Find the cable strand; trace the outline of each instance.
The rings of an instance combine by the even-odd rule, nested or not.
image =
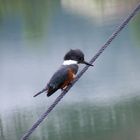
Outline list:
[[[21,139],[22,140],[27,140],[29,137],[40,124],[49,114],[61,100],[65,95],[71,88],[79,79],[86,71],[89,67],[90,66],[85,66],[81,71],[76,77],[75,79],[70,86],[67,87],[56,99],[50,106],[46,111],[46,112],[41,115],[40,117],[33,125],[24,135]],[[129,22],[138,12],[140,9],[140,3],[138,3],[138,5],[122,23],[116,30],[109,38],[106,42],[99,50],[90,61],[90,62],[88,63],[93,64],[95,61],[103,52],[110,44],[121,31]]]

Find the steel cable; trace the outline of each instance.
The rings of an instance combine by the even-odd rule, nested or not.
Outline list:
[[[71,88],[79,79],[86,71],[87,70],[89,66],[85,66],[81,71],[76,77],[74,81],[73,80],[72,84],[67,87],[56,99],[50,106],[46,111],[46,112],[41,115],[40,117],[33,125],[24,135],[21,139],[22,140],[27,140],[29,137],[33,132],[39,125],[49,114],[60,101],[64,96]],[[138,12],[140,9],[140,4],[139,2],[137,6],[130,14],[120,25],[113,33],[108,39],[106,42],[99,50],[90,61],[89,63],[93,64],[95,61],[103,52],[110,44],[120,32],[129,22]]]

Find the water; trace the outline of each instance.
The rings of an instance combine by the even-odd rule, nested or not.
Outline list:
[[[60,90],[48,99],[45,95],[41,95],[36,98],[32,97],[35,93],[43,88],[51,76],[63,61],[63,56],[69,49],[78,48],[83,49],[87,62],[92,57],[125,17],[137,3],[137,1],[130,2],[124,0],[120,2],[116,1],[112,2],[106,1],[95,1],[87,0],[82,2],[70,0],[53,1],[49,0],[35,1],[15,1],[0,1],[0,62],[1,66],[0,73],[0,123],[0,140],[18,140],[32,125],[54,100],[60,94]],[[139,72],[140,68],[140,52],[139,31],[140,15],[138,14],[129,25],[121,33],[94,64],[94,68],[90,68],[68,93],[62,101],[49,116],[35,131],[30,138],[33,140],[62,140],[66,139],[71,140],[75,139],[86,140],[118,140],[139,140],[140,120],[139,122],[140,115],[139,111],[140,103],[140,86],[140,76]]]

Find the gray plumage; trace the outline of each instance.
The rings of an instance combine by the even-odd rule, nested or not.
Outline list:
[[[49,89],[51,89],[50,92],[48,92],[47,96],[49,96],[53,94],[53,93],[59,89],[64,82],[66,79],[67,81],[68,74],[68,70],[71,69],[75,72],[73,73],[76,74],[78,70],[78,65],[76,64],[72,64],[70,65],[62,65],[58,71],[56,71],[48,83],[46,88]]]

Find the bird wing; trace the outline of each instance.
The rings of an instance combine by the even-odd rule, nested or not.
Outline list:
[[[67,68],[63,67],[62,67],[57,71],[56,71],[52,77],[47,85],[48,90],[47,94],[48,92],[47,96],[53,95],[52,94],[56,91],[57,91],[67,78],[68,70]]]

